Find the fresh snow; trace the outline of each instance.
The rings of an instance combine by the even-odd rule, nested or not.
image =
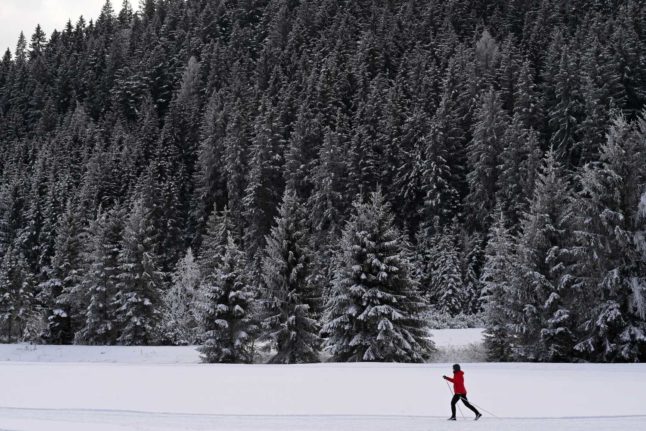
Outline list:
[[[449,347],[465,347],[469,345],[482,343],[483,333],[483,328],[470,328],[468,329],[439,329],[431,330],[432,338],[438,349],[441,349]]]
[[[199,359],[192,347],[103,347],[2,345],[0,349],[0,430],[40,431],[171,430],[266,431],[317,430],[334,431],[394,431],[461,430],[500,431],[511,430],[535,431],[646,430],[646,364],[559,364],[479,363],[463,364],[470,401],[489,411],[480,422],[473,422],[470,410],[461,408],[467,418],[448,424],[450,392],[441,375],[450,373],[450,364],[319,364],[286,366],[274,365],[212,365],[193,363]],[[479,330],[446,330],[434,333],[439,346],[478,343]]]
[[[43,345],[17,344],[0,344],[0,362],[80,362],[103,363],[174,364],[200,364],[200,356],[195,346],[183,346],[179,347],[163,346],[83,346],[79,345],[71,346]],[[446,356],[446,352],[482,343],[482,328],[472,329],[445,329],[431,330],[432,338],[440,352]]]

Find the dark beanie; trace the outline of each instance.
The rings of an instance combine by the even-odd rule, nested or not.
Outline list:
[[[453,367],[453,371],[456,372],[456,371],[460,371],[460,365],[458,364],[454,364]]]

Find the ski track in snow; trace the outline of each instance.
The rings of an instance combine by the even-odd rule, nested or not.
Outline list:
[[[135,431],[206,430],[229,431],[398,431],[452,430],[509,431],[513,430],[534,431],[552,430],[565,431],[614,431],[625,430],[638,431],[646,429],[646,416],[591,417],[571,418],[484,418],[476,422],[469,417],[465,419],[460,418],[457,422],[448,422],[445,418],[412,416],[336,416],[332,415],[256,416],[180,414],[100,410],[32,409],[0,408],[1,431]]]

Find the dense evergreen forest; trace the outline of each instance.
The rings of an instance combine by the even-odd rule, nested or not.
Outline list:
[[[143,0],[136,11],[128,2],[113,6],[108,0],[95,21],[81,18],[48,36],[38,26],[29,39],[21,35],[14,52],[6,51],[0,66],[0,340],[72,344],[200,344],[204,360],[212,362],[253,362],[258,346],[270,349],[273,363],[318,362],[324,349],[334,361],[425,361],[434,350],[425,330],[432,316],[482,315],[487,325],[486,345],[491,360],[556,361],[644,361],[646,356],[646,3],[634,0]]]

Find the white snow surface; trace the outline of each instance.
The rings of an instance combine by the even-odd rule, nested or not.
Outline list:
[[[485,418],[473,423],[471,412],[463,406],[457,423],[448,423],[450,392],[441,375],[450,373],[450,364],[384,364],[236,365],[199,364],[192,348],[43,346],[0,345],[0,430],[41,431],[171,430],[280,431],[304,430],[349,431],[507,430],[539,431],[646,430],[646,364],[562,364],[476,363],[464,364],[465,377],[470,400],[482,408]],[[472,342],[479,332],[471,330],[454,330],[435,337],[439,345],[454,346]]]
[[[162,346],[147,347],[131,346],[67,346],[45,345],[15,344],[0,344],[0,362],[68,362],[159,364],[200,364],[200,358],[195,346],[182,346],[178,347]],[[448,351],[482,343],[482,327],[472,329],[447,329],[431,330],[432,338],[439,350]]]
[[[141,347],[137,346],[82,346],[78,345],[70,346],[46,345],[14,344],[0,344],[0,368],[3,362],[31,362],[54,363],[109,363],[132,364],[200,364],[199,353],[194,346],[182,346],[178,347],[168,346]]]

